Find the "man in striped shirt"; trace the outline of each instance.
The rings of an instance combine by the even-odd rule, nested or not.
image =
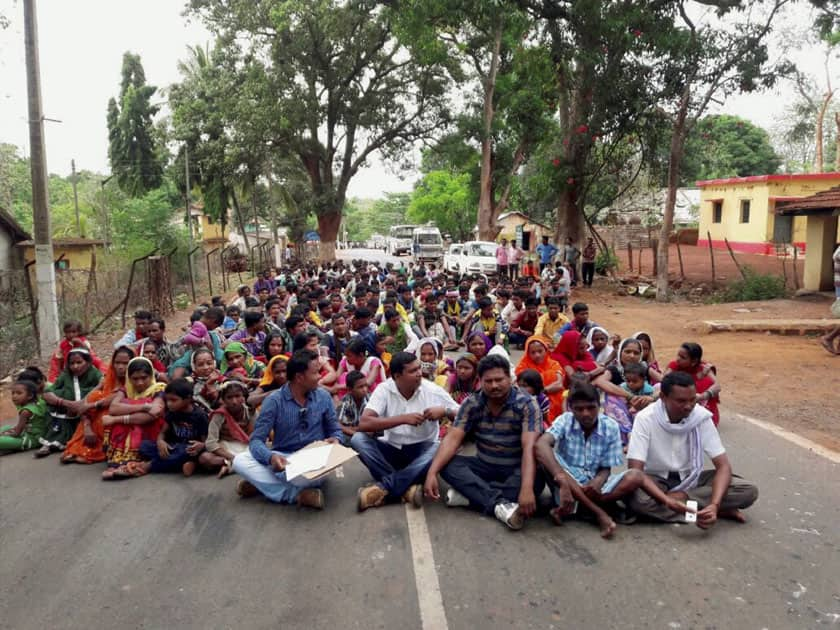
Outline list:
[[[512,529],[521,529],[526,519],[536,511],[536,499],[545,484],[536,466],[534,447],[541,430],[541,413],[536,399],[512,385],[508,360],[498,355],[488,355],[478,363],[478,372],[481,383],[481,391],[471,396],[462,404],[454,422],[440,446],[427,474],[424,488],[426,496],[435,500],[439,499],[438,472],[451,487],[446,495],[446,503],[449,507],[467,506],[474,510],[493,515]],[[477,445],[477,457],[455,455],[468,432],[474,437]]]

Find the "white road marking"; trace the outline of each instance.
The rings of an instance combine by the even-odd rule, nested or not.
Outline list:
[[[447,622],[437,572],[435,566],[431,541],[423,509],[418,509],[405,505],[415,577],[415,581],[423,630],[448,630]]]
[[[738,413],[733,413],[732,416],[757,426],[801,447],[827,459],[832,462],[840,464],[840,453],[822,446],[810,440],[778,426],[774,424]]]

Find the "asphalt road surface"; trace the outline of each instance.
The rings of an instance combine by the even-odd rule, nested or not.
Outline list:
[[[690,525],[639,524],[619,528],[615,540],[603,542],[594,526],[577,521],[556,528],[545,518],[532,519],[521,532],[511,532],[495,520],[461,509],[430,503],[416,511],[397,505],[356,513],[356,488],[370,479],[356,460],[343,467],[343,478],[332,477],[326,486],[326,510],[320,512],[270,504],[262,499],[240,499],[233,491],[237,478],[158,476],[108,483],[99,480],[100,467],[60,466],[55,455],[36,462],[28,453],[0,457],[0,607],[4,628],[345,628],[453,629],[496,628],[736,628],[743,629],[840,627],[840,489],[838,464],[740,419],[725,414],[721,429],[736,472],[760,485],[760,496],[745,526],[723,521],[706,533]]]

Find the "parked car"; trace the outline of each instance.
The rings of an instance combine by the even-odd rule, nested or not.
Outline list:
[[[463,248],[463,244],[457,243],[453,243],[449,247],[444,256],[444,267],[447,272],[457,272],[461,254]]]
[[[458,272],[462,274],[472,274],[477,273],[486,274],[495,273],[497,269],[495,255],[497,244],[489,241],[468,241],[462,244],[452,244],[444,262],[447,270]],[[460,251],[456,255],[452,252],[454,247],[459,247]]]

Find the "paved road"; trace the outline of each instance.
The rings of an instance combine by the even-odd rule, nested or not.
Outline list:
[[[396,256],[390,255],[381,250],[371,249],[347,249],[345,250],[336,250],[337,258],[347,261],[361,259],[375,262],[381,264],[390,262],[396,265],[401,261],[407,264],[415,259],[409,255]]]
[[[156,476],[115,483],[99,482],[99,467],[61,467],[54,457],[38,462],[24,453],[0,458],[0,603],[4,627],[16,629],[126,627],[285,628],[422,628],[424,615],[427,629],[624,627],[677,628],[805,628],[840,625],[840,489],[838,465],[741,420],[726,416],[721,429],[737,472],[759,484],[761,495],[744,526],[723,522],[706,534],[692,526],[636,525],[620,529],[615,541],[601,541],[594,527],[578,522],[556,528],[543,519],[531,521],[522,532],[511,532],[492,519],[434,504],[413,515],[413,536],[402,505],[356,514],[354,490],[368,478],[358,461],[344,467],[345,477],[328,482],[326,509],[321,513],[273,505],[260,499],[240,500],[234,493],[235,478]],[[417,521],[428,528],[434,560],[422,554],[422,536],[416,536]],[[434,577],[443,595],[435,598]]]

